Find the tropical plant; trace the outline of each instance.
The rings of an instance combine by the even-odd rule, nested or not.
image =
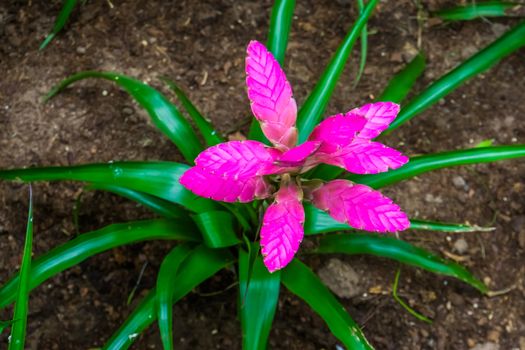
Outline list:
[[[267,52],[262,44],[252,44],[251,48],[263,51],[259,63],[270,70],[259,70],[260,78],[248,83],[253,112],[264,128],[256,121],[251,124],[248,142],[227,144],[175,83],[165,80],[174,91],[204,139],[204,146],[190,124],[167,98],[149,85],[121,74],[91,71],[78,73],[64,80],[47,95],[48,100],[76,81],[88,78],[100,78],[112,81],[124,89],[148,112],[156,126],[173,142],[190,165],[172,162],[116,162],[72,166],[0,170],[0,178],[25,182],[67,180],[87,182],[90,189],[109,191],[138,202],[163,218],[111,225],[96,231],[85,233],[37,258],[0,288],[0,309],[14,303],[27,306],[27,292],[53,276],[96,254],[119,246],[147,240],[170,240],[178,242],[163,260],[156,283],[128,318],[106,343],[103,349],[126,349],[133,343],[139,334],[157,319],[164,349],[173,349],[173,305],[198,285],[224,268],[234,267],[238,272],[238,292],[244,349],[262,349],[266,347],[277,305],[281,285],[306,302],[326,323],[332,333],[349,349],[372,349],[363,333],[340,303],[310,268],[297,257],[293,258],[301,234],[315,236],[319,245],[308,254],[342,253],[347,255],[368,254],[387,258],[463,281],[483,293],[489,292],[487,286],[460,265],[393,237],[356,231],[360,229],[391,231],[406,229],[463,232],[481,230],[476,226],[431,222],[414,219],[407,221],[406,215],[374,190],[439,168],[525,157],[525,145],[491,146],[412,157],[408,160],[393,149],[387,157],[379,157],[383,165],[363,163],[363,171],[355,171],[339,151],[346,148],[362,132],[367,144],[390,124],[389,133],[431,106],[473,76],[488,69],[501,59],[525,45],[525,22],[521,23],[420,92],[407,103],[403,102],[426,64],[422,52],[393,78],[379,99],[387,104],[372,104],[346,115],[320,121],[356,41],[360,36],[379,0],[368,2],[334,54],[312,92],[298,111],[295,130],[295,115],[284,123],[279,123],[281,114],[290,117],[295,110],[289,87],[279,68],[283,63],[295,4],[294,0],[277,0],[272,11]],[[329,199],[336,194],[343,198],[352,188],[366,189],[365,193],[373,193],[375,203],[394,213],[399,220],[392,227],[390,221],[367,221],[366,214],[328,213],[317,208],[330,209]],[[228,149],[224,157],[231,157],[240,147],[263,158],[264,162],[247,163],[216,161],[216,153]],[[367,131],[368,111],[380,106],[391,108],[388,120]],[[261,225],[264,209],[271,227],[276,217],[286,223],[292,219],[294,231],[270,230]],[[343,124],[356,130],[345,135],[344,145],[323,136],[324,131],[340,131]],[[273,259],[272,243],[264,240],[277,234],[279,244],[292,245],[284,251],[283,260]],[[300,187],[291,179],[301,172],[303,186],[315,205],[298,202]],[[201,179],[214,175],[219,169],[224,176],[212,179],[219,187],[193,186]],[[279,83],[284,96],[282,101],[263,85]],[[281,187],[273,204],[267,176]],[[247,69],[250,76],[254,76],[252,51],[249,55]],[[269,101],[279,101],[279,108],[267,108]],[[320,183],[336,179],[326,191],[316,192],[328,186]],[[354,157],[367,156],[366,152],[346,152]],[[20,312],[15,315],[13,329],[24,315]],[[184,185],[199,194],[221,200],[217,201],[199,196],[186,189]],[[275,214],[280,210],[280,203],[285,203],[285,216]],[[270,141],[277,145],[275,151],[263,145]],[[341,167],[359,174],[342,175]],[[261,257],[258,240],[259,233],[264,246]],[[242,172],[250,174],[249,181],[238,175]],[[275,169],[261,172],[261,164]],[[238,183],[246,180],[249,184],[239,189]],[[294,240],[282,239],[292,231]],[[321,162],[331,164],[309,169]],[[397,106],[400,102],[402,107],[396,119]],[[389,171],[373,174],[378,168]],[[266,90],[266,97],[255,96]],[[369,210],[381,210],[373,206]]]

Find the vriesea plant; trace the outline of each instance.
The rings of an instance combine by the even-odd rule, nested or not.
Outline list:
[[[113,81],[128,92],[150,115],[153,121],[174,143],[190,165],[171,162],[119,162],[73,166],[6,170],[0,171],[0,179],[27,181],[77,180],[90,183],[86,189],[110,191],[140,203],[164,218],[116,224],[81,235],[31,262],[31,269],[16,275],[0,288],[0,309],[17,300],[17,287],[22,279],[27,292],[58,273],[96,254],[115,247],[140,241],[160,239],[178,242],[164,259],[158,274],[157,283],[105,345],[103,349],[124,349],[129,347],[143,330],[157,318],[164,349],[173,349],[173,305],[206,279],[225,268],[237,268],[239,304],[244,349],[262,349],[266,346],[282,285],[302,299],[324,320],[332,333],[349,349],[372,349],[364,335],[339,302],[309,267],[302,262],[299,244],[304,235],[317,235],[318,244],[310,253],[370,254],[387,258],[461,280],[483,293],[488,293],[487,287],[463,267],[387,234],[366,233],[362,231],[391,232],[413,229],[461,232],[491,229],[472,226],[412,220],[377,189],[435,169],[525,156],[525,145],[485,147],[426,155],[410,158],[374,140],[380,133],[387,134],[427,108],[472,76],[489,68],[500,59],[525,45],[525,21],[520,24],[419,93],[408,103],[402,102],[426,64],[422,53],[393,78],[377,102],[322,120],[323,114],[356,40],[360,36],[378,0],[369,1],[332,58],[312,92],[298,110],[282,68],[295,1],[277,0],[273,8],[267,47],[257,42],[249,43],[246,64],[248,94],[256,121],[250,127],[249,140],[225,142],[176,84],[166,79],[205,140],[205,148],[188,122],[166,97],[148,85],[126,76],[108,72],[81,72],[66,79],[49,93],[47,100],[75,81],[94,77]],[[26,303],[25,293],[19,293],[19,302]]]
[[[251,101],[251,108],[264,134],[276,147],[270,148],[258,141],[232,141],[213,146],[199,154],[195,161],[196,166],[186,171],[179,182],[197,195],[225,202],[247,202],[257,199],[273,198],[273,203],[266,209],[261,226],[261,250],[265,264],[271,273],[282,268],[290,262],[297,251],[304,234],[304,209],[301,202],[304,197],[318,208],[327,212],[336,220],[361,230],[381,232],[394,232],[406,229],[410,226],[407,216],[389,199],[367,186],[354,183],[348,180],[334,180],[327,183],[317,180],[303,181],[300,176],[320,163],[335,165],[357,174],[372,174],[398,168],[407,162],[408,158],[399,152],[380,143],[371,141],[387,128],[399,113],[399,105],[387,102],[373,103],[326,119],[315,128],[307,141],[297,146],[297,130],[295,126],[297,109],[290,85],[278,63],[273,56],[261,43],[254,41],[248,45],[246,64],[248,95]],[[278,191],[272,197],[273,187],[279,187]]]

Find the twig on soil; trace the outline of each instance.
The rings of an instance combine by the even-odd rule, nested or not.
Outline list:
[[[413,309],[401,299],[398,295],[397,291],[398,285],[401,270],[402,269],[398,268],[394,281],[392,293],[395,300],[412,315],[418,319],[422,321],[427,323],[432,324],[433,321],[425,316],[419,313]]]
[[[145,271],[146,266],[147,268],[148,263],[149,262],[145,261],[141,269],[137,280],[136,283],[128,297],[127,301],[127,305],[130,305],[131,302],[139,285],[140,285],[141,280]]]
[[[470,256],[462,256],[454,254],[445,250],[442,250],[443,254],[449,258],[457,262],[462,262],[470,260]]]
[[[487,296],[492,297],[500,296],[508,293],[515,289],[517,287],[516,284],[515,284],[500,290],[492,291],[488,291],[486,294]]]

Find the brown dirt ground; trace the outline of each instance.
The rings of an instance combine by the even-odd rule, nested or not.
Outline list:
[[[40,53],[37,49],[59,10],[61,1],[10,1],[0,3],[0,168],[77,164],[115,160],[182,160],[175,147],[152,126],[146,114],[121,90],[104,81],[86,81],[69,89],[45,106],[40,101],[41,96],[63,77],[85,69],[118,71],[147,81],[162,89],[157,77],[164,74],[180,82],[197,106],[216,123],[223,134],[246,128],[250,113],[244,90],[244,49],[250,39],[265,40],[271,1],[200,1],[134,0],[89,2],[75,11],[68,26],[48,48]],[[418,310],[435,319],[431,326],[418,321],[398,305],[389,294],[397,265],[382,259],[366,257],[338,257],[358,271],[361,292],[357,297],[342,300],[352,317],[360,324],[376,349],[466,349],[491,342],[491,349],[525,349],[525,204],[525,163],[518,160],[434,172],[385,190],[413,217],[496,226],[495,232],[458,235],[426,232],[404,232],[402,238],[436,252],[453,252],[453,244],[462,236],[468,244],[463,262],[495,290],[515,286],[509,293],[493,298],[484,297],[465,284],[410,268],[403,269],[399,294]],[[49,280],[31,294],[28,349],[86,349],[102,346],[133,308],[125,303],[144,263],[148,264],[137,294],[141,295],[153,286],[159,263],[171,244],[152,242],[116,249],[93,258]],[[417,86],[419,90],[516,23],[510,19],[444,24],[424,20],[418,37],[417,7],[410,0],[382,1],[370,23],[370,51],[366,71],[357,89],[351,88],[358,55],[351,62],[336,91],[328,112],[344,111],[369,100],[382,89],[389,77],[400,69],[420,39],[428,58],[428,68]],[[497,145],[525,142],[525,50],[521,50],[465,85],[397,132],[387,142],[410,155],[470,147],[483,139],[494,139]],[[298,1],[285,68],[300,104],[355,17],[354,1]],[[204,297],[199,294],[222,290],[234,280],[231,272],[226,271],[211,279],[175,306],[175,341],[178,349],[240,349],[240,330],[236,316],[236,293],[231,290],[212,297]],[[35,256],[76,236],[71,209],[82,186],[73,183],[35,184]],[[337,342],[320,318],[283,289],[270,341],[271,349],[335,349]],[[22,247],[27,203],[27,188],[18,184],[0,182],[0,281],[5,281],[17,268]],[[80,226],[82,233],[116,222],[148,217],[149,213],[126,200],[104,193],[85,193],[80,212]],[[140,337],[134,349],[161,349],[157,330],[154,326]],[[450,5],[453,1],[422,1],[423,11]],[[328,262],[328,256],[307,261],[316,271]],[[462,176],[467,186],[454,186],[453,176]],[[0,336],[0,348],[6,348],[6,333]],[[0,312],[0,320],[9,318],[10,310]]]

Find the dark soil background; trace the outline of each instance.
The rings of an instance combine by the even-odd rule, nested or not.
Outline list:
[[[167,92],[157,78],[162,75],[175,79],[185,88],[193,101],[225,134],[246,130],[251,115],[244,85],[244,51],[250,39],[265,41],[272,1],[244,1],[92,0],[77,9],[63,32],[44,52],[37,49],[59,12],[61,1],[8,0],[0,2],[0,168],[78,164],[116,160],[183,160],[174,146],[152,126],[146,114],[123,92],[109,82],[93,80],[74,85],[45,106],[40,99],[59,80],[80,70],[111,70],[139,78]],[[457,281],[406,267],[401,274],[400,295],[416,309],[435,320],[430,326],[409,315],[390,295],[397,264],[373,257],[326,257],[306,259],[310,266],[325,276],[343,276],[330,284],[338,295],[353,294],[340,299],[377,349],[525,349],[525,162],[516,160],[438,171],[386,189],[385,193],[395,199],[412,217],[495,226],[494,232],[461,234],[405,232],[401,238],[441,254],[452,254],[495,290],[510,288],[506,294],[490,298]],[[122,323],[144,293],[154,285],[158,266],[172,243],[152,242],[116,249],[93,258],[47,281],[31,294],[27,349],[88,349],[100,347]],[[414,53],[419,41],[428,57],[428,68],[416,88],[421,89],[510,28],[516,20],[503,19],[444,24],[427,17],[425,12],[450,5],[455,1],[426,1],[382,1],[370,22],[369,57],[361,84],[352,89],[359,55],[355,52],[329,106],[328,113],[348,110],[371,100]],[[525,143],[525,50],[521,50],[471,81],[384,141],[412,155],[472,147],[484,139],[494,139],[495,144]],[[299,104],[303,101],[357,14],[354,0],[298,1],[285,66]],[[175,336],[177,349],[240,349],[241,337],[236,312],[236,289],[205,296],[225,289],[234,279],[232,271],[225,271],[202,285],[175,306]],[[35,257],[76,236],[72,212],[82,185],[74,183],[35,184]],[[339,344],[322,321],[305,304],[283,289],[270,341],[270,349],[337,349]],[[18,268],[24,238],[27,203],[27,186],[4,182],[0,184],[0,283],[4,283]],[[131,202],[106,193],[83,193],[80,211],[80,232],[86,232],[113,223],[153,216]],[[161,349],[156,325],[139,337],[134,349]],[[145,263],[145,272],[131,306],[125,303]],[[0,348],[7,348],[7,332],[0,336]],[[0,319],[10,319],[10,309],[0,312]]]

